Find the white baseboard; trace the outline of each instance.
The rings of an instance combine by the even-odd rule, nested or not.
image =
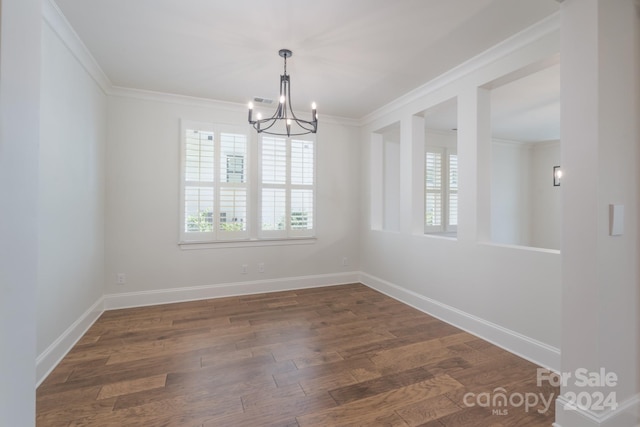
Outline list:
[[[560,350],[556,348],[506,328],[414,292],[365,273],[360,273],[360,282],[376,290],[415,308],[475,335],[525,359],[556,372],[560,372]]]
[[[36,389],[57,365],[100,316],[103,312],[103,297],[101,297],[70,326],[50,345],[36,358]]]
[[[640,394],[636,394],[630,398],[618,403],[618,407],[614,410],[609,410],[598,413],[593,412],[588,409],[574,408],[570,405],[568,400],[561,396],[556,399],[556,421],[552,427],[636,427],[640,426]]]
[[[37,385],[39,385],[105,310],[109,310],[181,302],[194,300],[283,291],[355,283],[360,282],[389,296],[482,338],[526,359],[555,371],[559,370],[559,350],[505,328],[367,274],[356,272],[341,273],[273,279],[202,286],[178,288],[104,295],[36,359]]]
[[[359,281],[359,272],[353,272],[276,279],[193,287],[105,295],[98,300],[36,359],[36,389],[100,316],[104,311],[109,310],[188,301],[193,300],[262,293],[356,283]]]
[[[213,285],[167,289],[104,295],[104,309],[109,310],[181,302],[204,299],[225,297],[292,290],[355,283],[359,282],[359,272],[353,272],[341,273],[307,276],[229,283]]]

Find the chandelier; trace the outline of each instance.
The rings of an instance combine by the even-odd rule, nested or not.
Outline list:
[[[258,133],[263,133],[282,136],[303,135],[317,132],[317,115],[316,104],[312,102],[312,119],[309,121],[298,118],[293,111],[291,103],[290,84],[290,77],[287,73],[286,67],[287,59],[292,56],[292,51],[288,49],[281,49],[278,54],[284,58],[284,74],[280,76],[280,92],[279,103],[276,111],[271,117],[263,119],[261,114],[257,113],[256,120],[253,120],[253,104],[249,102],[248,121]]]

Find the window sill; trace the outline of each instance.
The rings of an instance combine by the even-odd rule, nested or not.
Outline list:
[[[547,253],[552,254],[556,254],[560,255],[561,251],[558,249],[543,248],[539,247],[521,245],[501,243],[498,242],[486,241],[477,242],[482,245],[496,247],[534,252]]]
[[[301,245],[316,244],[317,238],[315,237],[303,237],[299,238],[260,239],[231,240],[223,241],[205,241],[201,242],[185,241],[178,242],[178,246],[183,250],[219,249],[226,248],[252,247],[273,246]]]

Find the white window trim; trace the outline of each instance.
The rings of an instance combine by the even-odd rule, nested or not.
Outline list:
[[[261,151],[259,144],[261,137],[242,126],[217,124],[182,119],[180,127],[180,173],[179,206],[179,233],[178,246],[183,250],[193,250],[238,247],[273,246],[314,244],[317,240],[316,233],[318,223],[316,199],[317,195],[317,145],[315,136],[307,136],[293,138],[314,142],[313,176],[313,228],[309,230],[289,230],[289,233],[270,234],[261,234],[261,162],[259,158]],[[185,201],[186,129],[195,129],[212,132],[226,132],[243,134],[247,135],[247,153],[245,159],[245,166],[247,197],[247,231],[241,235],[230,232],[224,232],[224,239],[216,238],[216,232],[208,232],[198,233],[185,231]],[[220,210],[217,202],[219,194],[215,194],[214,215]],[[220,158],[220,150],[216,149],[214,153],[215,161],[218,166]],[[287,142],[287,149],[290,156],[291,145]],[[290,159],[288,159],[288,169],[290,170]],[[289,186],[296,189],[300,186]]]

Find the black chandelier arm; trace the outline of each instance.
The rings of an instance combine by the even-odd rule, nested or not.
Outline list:
[[[316,131],[317,127],[316,123],[303,120],[297,120],[296,118],[295,123],[296,123],[302,128],[309,131],[314,132]],[[311,127],[307,127],[304,125],[307,125]]]
[[[312,124],[316,122],[318,120],[314,117],[311,118],[311,121],[299,119],[293,111],[293,109],[291,106],[291,89],[290,87],[287,93],[287,101],[289,104],[289,111],[291,112],[291,116],[297,123],[303,122],[308,124]]]
[[[289,135],[285,134],[278,133],[274,132],[262,131],[260,133],[277,136],[286,137],[300,136],[307,135],[312,132],[306,131],[308,132],[290,133]]]
[[[271,118],[251,121],[250,123],[258,133],[265,133],[277,135],[285,135],[281,134],[268,132],[269,129],[276,125],[279,121],[287,125],[286,121],[290,121],[289,130],[291,125],[297,124],[299,128],[303,129],[307,132],[301,133],[293,133],[289,132],[286,136],[297,135],[303,135],[309,133],[315,133],[317,130],[317,122],[313,122],[304,120],[296,119],[283,119],[271,117]]]

